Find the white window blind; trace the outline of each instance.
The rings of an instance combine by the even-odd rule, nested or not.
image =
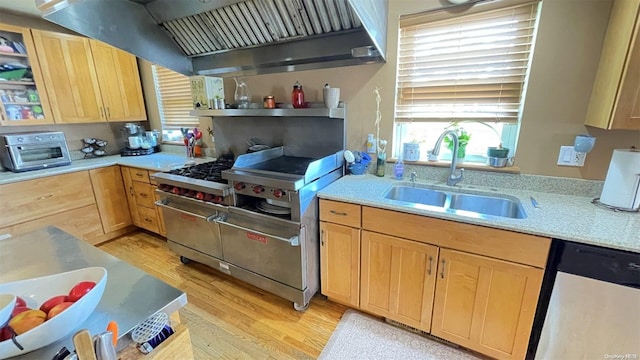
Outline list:
[[[189,77],[157,65],[153,65],[153,72],[160,115],[162,124],[163,134],[180,132],[180,127],[191,128],[199,126],[199,121],[198,117],[190,116],[189,113],[193,108]],[[163,136],[163,140],[168,138]]]
[[[477,121],[518,122],[520,105],[532,47],[538,8],[537,1],[453,17],[444,11],[431,12],[400,19],[400,32],[397,81],[396,122],[435,121],[456,121],[473,120]]]

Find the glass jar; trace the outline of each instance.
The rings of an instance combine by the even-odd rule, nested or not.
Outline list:
[[[302,89],[302,86],[297,80],[293,87],[292,96],[292,104],[294,108],[302,108],[305,106],[304,93]]]
[[[379,152],[377,155],[377,161],[376,176],[383,177],[385,176],[386,156],[386,152]]]
[[[263,100],[263,108],[268,109],[274,109],[275,107],[275,101],[274,96],[268,95],[270,96],[265,96]]]

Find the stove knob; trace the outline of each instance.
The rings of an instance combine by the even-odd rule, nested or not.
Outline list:
[[[174,194],[178,194],[180,193],[180,189],[181,188],[177,187],[174,186],[171,191]]]
[[[252,188],[254,189],[252,189],[254,193],[259,194],[259,193],[264,192],[264,188],[260,185],[257,185]]]
[[[273,191],[273,195],[274,197],[279,199],[280,198],[284,195],[284,191],[280,189],[276,189]]]
[[[223,201],[223,197],[221,196],[215,196],[214,201],[216,203],[222,203]]]
[[[244,183],[236,183],[234,186],[235,189],[239,191],[245,188],[246,187]]]

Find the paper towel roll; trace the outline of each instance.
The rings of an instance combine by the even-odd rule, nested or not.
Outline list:
[[[601,195],[600,200],[604,204],[624,209],[636,209],[640,208],[640,152],[629,149],[615,149],[613,153]]]

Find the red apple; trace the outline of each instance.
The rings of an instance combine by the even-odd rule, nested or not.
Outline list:
[[[0,329],[0,342],[10,339],[11,339],[12,335],[11,331],[8,326],[6,326]]]
[[[16,307],[21,307],[19,306],[26,307],[26,301],[22,298],[18,296],[16,296],[15,308]]]
[[[88,293],[96,284],[95,282],[88,281],[84,281],[76,284],[70,291],[66,300],[70,302],[74,302],[78,300]]]
[[[60,295],[51,298],[47,300],[40,306],[40,310],[48,314],[51,309],[55,306],[68,300],[66,295]]]
[[[51,319],[52,318],[68,308],[70,306],[74,304],[73,302],[63,302],[56,305],[52,308],[50,310],[47,315],[47,320]]]
[[[11,316],[12,317],[14,317],[19,314],[23,312],[31,309],[25,306],[15,306],[13,310]]]

